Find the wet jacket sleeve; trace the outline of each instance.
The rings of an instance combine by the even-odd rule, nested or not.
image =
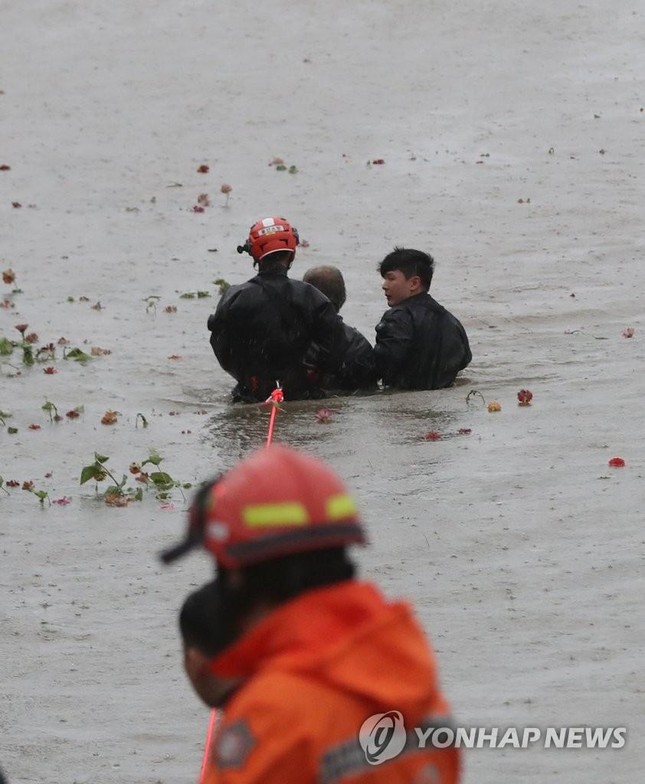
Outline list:
[[[208,318],[207,326],[211,333],[210,344],[219,363],[224,370],[234,375],[235,365],[234,361],[235,353],[235,332],[230,328],[229,319],[229,314],[237,295],[231,288],[226,291],[218,303],[215,313]]]
[[[313,340],[317,347],[317,365],[324,373],[336,373],[341,367],[348,347],[342,318],[328,299],[315,290],[312,330]]]
[[[283,717],[272,705],[270,711],[261,711],[258,706],[252,722],[241,720],[234,721],[222,729],[220,736],[215,740],[210,763],[206,771],[203,784],[298,784],[317,780],[311,744],[301,722],[294,722],[294,717],[287,713]]]
[[[393,308],[385,313],[376,328],[376,341],[374,349],[374,359],[377,377],[387,385],[391,383],[404,368],[412,350],[415,331],[412,316],[406,308]]]

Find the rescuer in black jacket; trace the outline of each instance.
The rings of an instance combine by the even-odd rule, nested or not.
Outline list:
[[[323,371],[333,373],[340,367],[345,346],[342,320],[326,296],[309,284],[288,278],[287,273],[293,261],[299,240],[297,232],[284,218],[272,217],[257,221],[251,228],[247,242],[237,252],[249,252],[259,269],[258,274],[245,283],[228,288],[219,302],[215,313],[208,320],[211,346],[222,368],[239,382],[232,394],[235,401],[254,402],[266,400],[279,381],[287,400],[323,396],[304,363],[305,354],[314,341],[320,348],[320,366]]]
[[[355,328],[343,322],[345,345],[341,368],[334,374],[321,378],[321,384],[324,389],[340,394],[361,391],[375,391],[377,387],[374,372],[373,348],[367,339]],[[336,266],[324,265],[308,269],[303,276],[303,280],[319,289],[332,303],[338,313],[346,301],[346,290],[342,273]],[[308,353],[305,361],[315,370],[318,365],[318,346],[314,343]]]
[[[434,270],[434,260],[430,255],[417,250],[396,247],[379,265],[379,271],[383,279],[382,287],[390,308],[383,316],[376,328],[376,342],[374,350],[376,374],[385,386],[406,390],[437,389],[452,385],[458,372],[470,363],[472,356],[465,330],[460,322],[428,294]]]

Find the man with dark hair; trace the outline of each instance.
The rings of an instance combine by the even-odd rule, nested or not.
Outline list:
[[[208,320],[211,346],[222,368],[233,376],[238,383],[233,392],[233,401],[260,402],[266,400],[279,381],[286,400],[322,396],[304,363],[305,354],[314,341],[319,348],[319,361],[322,372],[335,372],[341,365],[345,347],[342,321],[327,298],[309,284],[288,278],[288,272],[294,259],[299,240],[297,231],[284,218],[273,217],[260,220],[251,227],[247,242],[237,248],[238,252],[248,252],[259,270],[257,275],[245,283],[229,287],[223,295],[214,313]]]
[[[365,542],[365,534],[354,502],[340,478],[322,462],[286,447],[273,446],[256,452],[198,493],[191,507],[186,539],[161,557],[167,562],[196,546],[204,546],[215,558],[217,571],[203,624],[211,624],[213,632],[189,634],[213,656],[206,668],[216,679],[236,679],[237,687],[215,703],[224,707],[201,784],[412,784],[416,782],[455,784],[459,779],[459,749],[419,744],[415,728],[450,727],[449,707],[439,687],[433,652],[408,603],[388,601],[372,583],[357,580],[347,547]]]
[[[376,389],[376,380],[374,372],[373,348],[367,339],[355,328],[343,323],[345,343],[342,365],[335,374],[320,379],[321,386],[328,391],[344,393],[355,391],[368,391]],[[319,289],[332,303],[338,313],[347,299],[344,279],[340,269],[329,264],[308,269],[303,276],[303,281]],[[305,361],[315,370],[319,365],[319,347],[313,343]]]
[[[182,605],[179,616],[179,626],[182,640],[184,669],[196,693],[205,704],[213,708],[223,705],[237,686],[243,681],[235,678],[219,678],[209,670],[209,661],[222,650],[225,644],[216,621],[221,612],[221,599],[217,583],[211,581],[189,595]]]
[[[379,271],[383,279],[382,287],[390,308],[383,316],[376,328],[376,342],[374,350],[376,371],[385,386],[407,390],[436,389],[452,386],[458,373],[470,363],[472,356],[467,335],[464,328],[457,318],[430,296],[429,291],[434,271],[434,259],[428,254],[418,250],[396,247],[380,262]]]

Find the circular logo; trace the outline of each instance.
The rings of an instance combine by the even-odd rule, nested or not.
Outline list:
[[[372,765],[377,765],[396,757],[403,751],[407,740],[407,735],[402,714],[398,711],[389,711],[384,713],[374,714],[364,721],[359,732],[359,742],[365,754],[367,762]]]

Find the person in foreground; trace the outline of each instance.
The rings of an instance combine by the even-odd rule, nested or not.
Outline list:
[[[347,548],[367,540],[354,502],[341,480],[327,465],[307,455],[282,446],[272,446],[252,454],[225,475],[209,483],[199,491],[191,507],[185,541],[161,555],[165,563],[202,544],[215,558],[217,571],[203,623],[212,625],[209,671],[220,683],[235,684],[208,695],[207,704],[223,707],[223,716],[217,727],[201,784],[454,784],[459,781],[460,751],[453,746],[420,748],[415,728],[450,728],[449,707],[439,687],[435,657],[421,627],[407,602],[387,600],[373,583],[359,579]]]
[[[342,364],[335,375],[321,378],[320,382],[322,387],[329,391],[344,393],[360,391],[375,391],[376,385],[373,370],[373,348],[367,339],[355,328],[343,323],[345,339],[345,347]],[[308,269],[303,276],[303,281],[319,289],[332,303],[338,314],[346,300],[345,282],[341,270],[334,266],[324,265]],[[317,372],[319,348],[314,343],[308,353],[305,361]]]
[[[269,217],[256,222],[251,228],[246,243],[236,249],[250,254],[260,272],[246,283],[229,287],[223,295],[214,313],[208,320],[211,346],[222,368],[233,376],[238,383],[233,392],[233,401],[260,402],[266,400],[279,381],[287,400],[321,396],[308,374],[303,359],[313,341],[320,347],[319,361],[323,372],[335,372],[340,366],[344,349],[344,337],[342,321],[327,298],[309,284],[288,278],[288,272],[295,257],[299,239],[297,231],[283,217]]]
[[[379,271],[383,279],[382,287],[389,307],[376,328],[376,342],[374,350],[376,373],[386,387],[408,390],[437,389],[448,387],[454,383],[457,373],[470,363],[472,356],[467,335],[459,320],[431,297],[429,291],[434,271],[434,260],[430,255],[418,250],[396,247],[380,262]]]

